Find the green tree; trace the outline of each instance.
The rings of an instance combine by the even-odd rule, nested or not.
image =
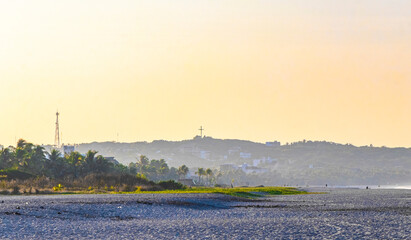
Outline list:
[[[210,185],[210,180],[213,174],[212,170],[209,168],[207,168],[205,172],[205,174],[207,177],[207,181]]]
[[[215,183],[218,183],[219,179],[223,176],[223,173],[220,171],[218,171],[215,175]]]
[[[67,171],[68,173],[68,162],[61,156],[61,152],[56,149],[52,149],[50,153],[47,153],[47,159],[46,161],[49,168],[46,174],[55,178],[60,178],[64,176]]]
[[[19,139],[17,143],[17,147],[15,148],[19,148],[24,149],[27,144],[27,142],[23,139]]]
[[[82,163],[81,170],[81,174],[84,176],[88,174],[88,173],[92,173],[96,168],[95,155],[96,157],[97,151],[89,150],[86,154]]]
[[[178,170],[178,174],[180,178],[180,179],[185,178],[185,177],[189,171],[189,168],[185,165],[183,165],[179,167]]]
[[[68,173],[74,177],[75,178],[79,177],[84,157],[78,152],[75,151],[70,154],[71,155],[65,156],[65,161],[67,162],[68,166]]]
[[[129,163],[128,167],[130,174],[135,175],[136,175],[138,171],[137,166],[137,164],[132,162],[130,163]]]
[[[0,169],[4,169],[12,167],[14,160],[14,155],[12,151],[11,153],[9,148],[5,148],[1,150],[0,151]]]
[[[14,153],[16,162],[17,162],[19,168],[25,169],[27,167],[28,163],[28,161],[31,149],[31,145],[26,142],[25,140],[21,139],[19,139]]]
[[[32,146],[30,150],[28,158],[28,163],[27,167],[28,171],[35,175],[45,175],[45,172],[47,168],[46,165],[46,156],[44,148],[40,146]]]
[[[143,174],[143,172],[147,166],[148,166],[150,162],[148,158],[146,156],[142,155],[141,155],[139,159],[139,163],[138,161],[137,165],[139,169],[140,174]]]
[[[199,182],[201,183],[202,182],[202,178],[201,177],[205,175],[205,171],[204,168],[198,168],[198,171],[194,172],[199,176]]]
[[[109,172],[112,167],[113,164],[107,161],[108,160],[103,157],[104,156],[98,155],[95,160],[95,169],[94,171],[98,173],[102,173]]]

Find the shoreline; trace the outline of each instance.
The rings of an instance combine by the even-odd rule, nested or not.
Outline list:
[[[21,192],[16,193],[8,192],[4,194],[5,190],[3,190],[3,194],[0,194],[0,196],[26,196],[49,195],[78,195],[80,194],[93,195],[110,194],[108,195],[125,194],[186,194],[209,193],[226,195],[247,198],[258,198],[263,197],[269,195],[289,195],[310,194],[314,193],[306,191],[296,188],[290,187],[241,187],[229,188],[207,187],[194,187],[196,188],[191,188],[172,190],[150,191],[143,191],[139,190],[130,192],[124,191],[107,191],[99,189],[71,191],[70,189],[57,191],[53,191],[49,189],[43,189],[34,193]]]

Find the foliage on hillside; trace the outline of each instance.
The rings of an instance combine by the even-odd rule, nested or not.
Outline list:
[[[134,163],[133,162],[129,164],[129,169],[130,173],[134,174],[138,174],[143,177],[145,177],[153,181],[163,181],[171,179],[178,179],[179,176],[177,168],[170,168],[167,164],[164,159],[156,160],[154,159],[150,161],[145,155],[141,155],[138,162]]]
[[[164,158],[170,166],[178,166],[189,163],[192,168],[205,168],[218,169],[221,164],[232,164],[239,165],[245,163],[252,165],[254,159],[271,158],[271,162],[261,163],[258,167],[266,168],[269,172],[258,174],[244,174],[240,171],[225,172],[220,178],[219,183],[230,184],[233,178],[237,184],[252,185],[279,185],[287,184],[294,185],[298,184],[303,185],[323,185],[327,184],[344,185],[370,184],[374,185],[409,184],[411,172],[411,148],[395,148],[367,146],[354,146],[350,144],[341,144],[323,141],[302,141],[274,146],[242,140],[216,139],[209,137],[197,137],[191,140],[177,141],[162,141],[127,143],[115,143],[109,142],[84,144],[79,146],[79,150],[84,149],[94,149],[114,155],[121,161],[128,162],[138,154],[142,154],[151,158]],[[239,153],[250,153],[250,158],[241,157]]]
[[[95,151],[90,150],[84,155],[78,152],[74,152],[64,155],[56,149],[52,149],[51,152],[47,152],[42,146],[38,146],[20,139],[15,147],[9,147],[0,150],[0,180],[2,180],[2,184],[0,188],[31,188],[30,192],[34,189],[62,189],[54,186],[60,185],[73,189],[107,189],[119,191],[126,190],[133,190],[142,185],[146,190],[161,190],[171,186],[171,189],[177,189],[171,182],[163,186],[155,183],[154,181],[178,179],[177,169],[168,167],[164,160],[149,160],[143,156],[142,159],[148,165],[134,165],[130,168],[112,161],[109,161]],[[134,166],[141,166],[138,174]]]

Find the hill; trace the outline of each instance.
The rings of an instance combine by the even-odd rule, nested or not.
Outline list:
[[[369,184],[411,184],[411,148],[395,148],[364,146],[359,147],[348,144],[343,144],[321,141],[304,141],[283,145],[276,144],[270,145],[248,141],[227,139],[216,139],[209,137],[202,138],[198,136],[191,140],[175,141],[158,140],[151,142],[120,143],[114,142],[96,142],[77,145],[76,150],[80,152],[85,152],[92,148],[105,156],[112,156],[124,164],[137,161],[138,155],[145,155],[151,159],[165,159],[169,165],[177,167],[184,164],[192,168],[203,167],[218,169],[222,164],[229,164],[238,165],[246,163],[250,166],[267,169],[267,172],[251,174],[257,178],[256,183],[297,184],[338,184],[342,185]]]

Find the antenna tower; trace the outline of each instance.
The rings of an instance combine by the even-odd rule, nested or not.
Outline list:
[[[59,113],[57,110],[56,115],[56,122],[55,137],[55,141],[54,143],[55,147],[58,147],[56,148],[60,147],[60,142],[59,127],[59,123],[58,119],[59,117]]]

